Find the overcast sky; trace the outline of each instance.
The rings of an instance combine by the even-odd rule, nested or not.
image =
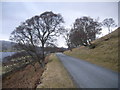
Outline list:
[[[60,13],[63,17],[65,22],[65,26],[69,29],[77,17],[78,18],[84,16],[89,16],[95,19],[97,19],[99,16],[99,21],[102,21],[103,19],[112,17],[116,22],[117,24],[118,22],[118,3],[116,2],[6,2],[2,3],[4,2],[0,3],[0,7],[2,4],[2,30],[0,32],[0,40],[9,40],[10,33],[22,22],[26,20],[27,19],[31,18],[32,16],[39,15],[44,12],[47,11],[53,11],[55,13]],[[58,42],[58,46],[65,46],[65,43],[63,39],[61,38],[59,38]],[[104,29],[103,34],[108,33]]]

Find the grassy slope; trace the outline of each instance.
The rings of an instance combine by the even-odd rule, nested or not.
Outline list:
[[[38,88],[75,88],[75,86],[70,78],[70,77],[65,69],[61,63],[57,58],[55,55],[56,54],[51,54],[49,58],[49,60],[45,71],[42,76],[42,82],[41,80],[42,83],[41,84],[36,87]]]
[[[74,48],[72,52],[70,51],[63,52],[66,54],[74,57],[76,57],[82,59],[83,59],[92,63],[102,66],[106,68],[108,68],[115,71],[118,71],[118,31],[120,31],[120,28],[111,33],[101,38],[96,40],[93,42],[91,43],[94,43],[96,46],[96,48],[92,49],[90,49],[86,47],[83,46],[78,48]],[[107,39],[109,40],[106,40]]]

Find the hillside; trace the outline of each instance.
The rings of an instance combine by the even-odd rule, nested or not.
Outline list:
[[[69,51],[63,52],[66,54],[70,56],[71,56],[85,60],[91,63],[98,64],[96,65],[102,66],[109,69],[116,71],[118,71],[118,65],[119,67],[118,62],[118,40],[119,36],[118,35],[118,31],[120,31],[120,28],[118,28],[118,29],[107,35],[96,40],[92,42],[96,47],[94,49],[90,49],[87,47],[82,46],[77,48],[75,48],[71,51]]]
[[[39,67],[39,64],[37,63],[35,63],[36,71],[35,71],[33,66],[31,65],[30,64],[18,70],[15,70],[9,73],[2,76],[2,86],[3,90],[5,88],[34,88],[32,89],[36,88],[36,87],[40,80],[40,78],[43,72],[43,69]]]

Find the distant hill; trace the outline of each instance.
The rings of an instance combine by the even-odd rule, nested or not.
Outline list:
[[[118,33],[120,30],[120,28],[117,29],[111,33],[94,41],[92,42],[95,46],[95,48],[93,49],[91,49],[87,47],[82,46],[77,48],[75,48],[71,51],[68,51],[64,52],[65,54],[75,57],[88,61],[88,62],[102,66],[106,68],[108,68],[115,71],[118,71],[118,67],[120,64],[118,64],[118,39],[120,36],[119,37]]]
[[[14,47],[12,47],[16,44],[15,43],[8,41],[0,40],[0,42],[2,46],[2,51],[14,51]]]

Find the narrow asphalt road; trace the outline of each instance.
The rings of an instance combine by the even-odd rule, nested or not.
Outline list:
[[[83,60],[77,59],[66,55],[61,53],[56,53],[56,54],[59,59],[63,64],[64,66],[67,70],[75,82],[77,84],[78,88],[118,88],[118,73],[112,71],[96,65],[90,63]]]

